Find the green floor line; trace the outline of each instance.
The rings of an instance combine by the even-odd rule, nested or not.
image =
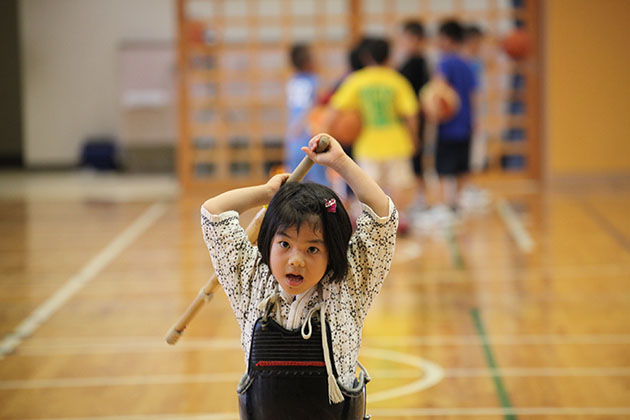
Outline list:
[[[495,384],[496,389],[499,400],[505,412],[505,420],[516,420],[517,418],[515,414],[513,414],[513,408],[506,390],[493,354],[489,344],[488,339],[478,308],[471,309],[471,314],[480,339],[483,345],[483,348],[487,363],[492,373],[493,380]]]
[[[457,241],[457,237],[455,228],[452,224],[445,228],[445,233],[453,265],[457,269],[464,269],[464,263],[461,254],[459,245]]]

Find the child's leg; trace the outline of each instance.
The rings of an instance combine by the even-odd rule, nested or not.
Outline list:
[[[421,148],[412,159],[413,170],[415,177],[415,184],[413,194],[413,199],[411,205],[415,210],[419,210],[426,206],[427,200],[426,196],[424,179],[423,156],[423,152]]]
[[[456,163],[453,151],[453,142],[439,139],[436,145],[435,162],[435,166],[440,182],[440,188],[439,205],[445,205],[451,207],[455,201],[455,190],[456,188],[454,178],[456,171]]]
[[[456,189],[455,206],[457,206],[461,200],[462,195],[462,191],[468,183],[470,179],[470,165],[471,143],[470,139],[460,142],[457,144],[456,157],[457,162],[456,169]]]
[[[450,175],[440,176],[441,196],[441,204],[445,205],[452,209],[456,206],[457,201],[459,184],[457,176]]]
[[[388,191],[399,212],[399,224],[398,233],[406,233],[409,228],[409,209],[415,197],[416,187],[416,177],[414,176],[413,169],[410,159],[401,158],[403,159],[394,159],[383,162],[384,179],[386,183]]]
[[[383,163],[384,181],[388,190],[389,190],[393,200],[401,214],[405,214],[410,205],[413,201],[416,188],[416,181],[410,161],[407,159],[393,159]]]

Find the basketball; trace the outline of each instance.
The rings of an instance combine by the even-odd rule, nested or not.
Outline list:
[[[446,82],[439,80],[435,80],[424,85],[420,92],[420,103],[422,112],[431,120],[441,122],[446,122],[455,116],[459,109],[460,105],[459,97],[456,91]]]
[[[336,139],[344,146],[351,146],[361,132],[361,119],[359,111],[340,111],[337,117],[331,124],[328,130],[329,134]],[[312,134],[324,131],[324,123],[327,116],[330,111],[326,106],[317,106],[309,114],[308,119]]]
[[[513,59],[516,60],[524,59],[528,55],[530,50],[530,46],[529,37],[526,31],[522,29],[516,29],[505,37],[502,42],[502,47],[506,54]]]
[[[359,111],[341,111],[337,118],[332,123],[330,130],[330,134],[344,146],[348,146],[352,145],[359,135],[361,131],[361,119]]]

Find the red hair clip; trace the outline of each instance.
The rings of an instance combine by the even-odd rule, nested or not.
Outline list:
[[[329,200],[324,200],[325,202],[325,206],[327,209],[329,213],[336,213],[336,200],[333,198]]]

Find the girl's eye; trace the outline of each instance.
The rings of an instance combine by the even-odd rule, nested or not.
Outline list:
[[[308,253],[311,254],[317,254],[319,251],[319,249],[315,247],[309,247],[308,249]]]
[[[287,248],[289,247],[289,243],[286,241],[280,241],[279,244],[280,247],[283,248]]]

